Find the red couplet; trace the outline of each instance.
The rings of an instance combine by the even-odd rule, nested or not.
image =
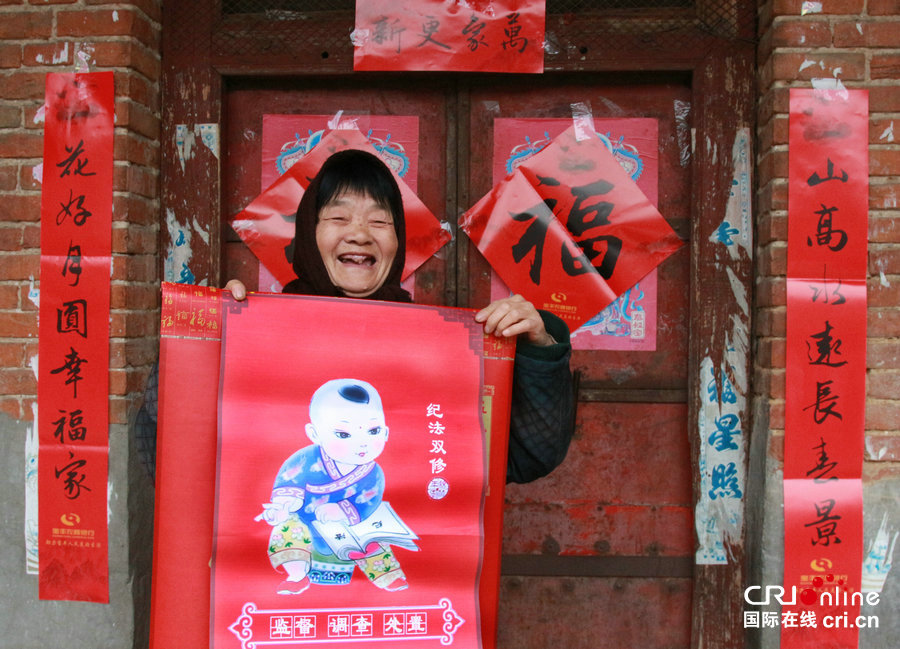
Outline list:
[[[108,389],[114,97],[112,72],[82,74],[48,74],[46,90],[41,229],[41,259],[38,398],[39,475],[39,595],[41,599],[108,602],[107,480],[108,470]]]
[[[787,299],[784,488],[785,544],[784,581],[786,588],[796,587],[801,596],[795,604],[782,607],[782,646],[790,648],[857,647],[858,631],[854,622],[859,612],[863,547],[862,528],[862,472],[865,400],[866,338],[866,286],[868,179],[868,96],[864,90],[827,91],[792,89],[790,97],[789,213]]]

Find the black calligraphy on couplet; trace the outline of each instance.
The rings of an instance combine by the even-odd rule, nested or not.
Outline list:
[[[81,495],[82,491],[90,491],[91,489],[83,484],[87,476],[85,471],[83,470],[87,464],[87,460],[83,459],[77,459],[74,452],[70,450],[69,455],[70,462],[61,468],[58,467],[54,469],[56,478],[62,481],[63,488],[66,498],[73,500],[77,499]]]
[[[573,277],[591,272],[597,272],[605,279],[612,277],[622,249],[622,240],[618,236],[603,233],[602,228],[611,225],[610,217],[616,207],[613,203],[598,199],[614,189],[614,185],[606,180],[600,179],[588,184],[569,188],[574,201],[568,215],[554,214],[559,200],[547,197],[540,203],[521,212],[509,214],[512,220],[529,224],[519,239],[511,248],[513,258],[516,263],[521,263],[530,253],[534,253],[528,275],[534,284],[540,286],[541,282],[545,243],[550,226],[554,218],[559,218],[573,237],[576,248],[572,250],[569,242],[563,242],[559,252],[561,265],[566,274]],[[560,182],[554,178],[537,176],[542,186],[561,186]]]
[[[56,226],[63,228],[75,227],[77,233],[89,223],[93,214],[89,190],[85,190],[83,180],[97,175],[91,160],[90,143],[86,144],[83,138],[76,143],[64,145],[65,154],[55,164],[61,184],[61,198],[55,220]],[[69,345],[69,351],[55,362],[49,374],[60,376],[64,386],[71,388],[71,397],[76,407],[56,408],[60,416],[51,422],[53,438],[68,446],[87,443],[88,429],[84,421],[84,410],[79,406],[79,384],[85,380],[84,367],[89,361],[73,345]],[[88,322],[89,300],[75,295],[64,295],[60,306],[56,308],[56,334],[61,335],[74,335],[87,340],[89,335]],[[76,455],[76,450],[69,450],[69,463],[54,467],[55,475],[66,498],[75,500],[90,489],[84,484],[87,478],[87,460]],[[68,248],[60,272],[70,290],[79,286],[83,270],[82,245],[73,233],[69,238]]]
[[[808,186],[813,187],[823,186],[818,191],[822,193],[820,197],[820,209],[813,212],[818,218],[816,223],[815,232],[807,237],[807,245],[811,247],[815,245],[827,248],[834,252],[842,251],[848,242],[848,236],[845,230],[836,227],[835,221],[839,208],[831,203],[827,196],[828,192],[826,182],[835,181],[845,184],[849,179],[848,172],[841,170],[839,175],[835,175],[834,163],[828,157],[825,176],[821,176],[818,172],[813,172],[807,180]]]
[[[836,503],[835,499],[826,499],[815,503],[815,509],[816,515],[814,519],[809,522],[805,523],[805,527],[810,527],[814,528],[816,535],[812,540],[812,545],[820,545],[826,547],[833,543],[836,544],[841,543],[841,539],[837,535],[837,523],[842,517],[833,513]]]
[[[492,48],[523,54],[530,45],[530,41],[522,32],[523,28],[518,11],[496,18],[484,14],[472,13],[460,30],[459,25],[448,27],[442,23],[441,17],[433,15],[425,15],[419,26],[418,39],[413,48],[435,47],[448,52],[463,44],[470,52],[476,52],[484,48]],[[371,40],[379,45],[396,43],[397,54],[402,52],[401,35],[406,30],[399,17],[391,15],[382,15],[372,21]]]
[[[811,369],[811,379],[815,385],[814,400],[803,407],[816,425],[841,422],[843,418],[840,406],[841,397],[835,372],[846,365],[848,361],[843,358],[841,333],[829,318],[825,318],[808,331],[806,340],[807,362]],[[840,225],[841,207],[829,191],[834,185],[848,183],[849,175],[845,170],[837,168],[831,158],[826,158],[823,172],[815,171],[806,180],[808,186],[815,189],[819,210],[812,210],[815,217],[813,227],[806,237],[807,247],[817,247],[827,254],[842,251],[849,242],[849,235]],[[824,547],[842,542],[837,532],[841,516],[835,513],[836,500],[824,499],[815,503],[815,516],[803,525],[816,533],[811,539],[811,545]],[[817,483],[838,481],[837,471],[838,461],[829,455],[826,437],[820,434],[818,443],[812,447],[812,456],[805,475]],[[811,302],[821,306],[840,307],[848,302],[842,291],[842,279],[829,277],[828,266],[824,264],[822,281],[809,284]]]

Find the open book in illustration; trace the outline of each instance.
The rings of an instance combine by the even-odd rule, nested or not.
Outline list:
[[[339,558],[347,561],[351,553],[365,553],[368,545],[372,543],[380,543],[399,546],[415,551],[419,549],[414,541],[419,538],[396,514],[388,502],[382,502],[374,512],[364,520],[354,525],[349,525],[339,522],[324,522],[314,521],[312,525]]]

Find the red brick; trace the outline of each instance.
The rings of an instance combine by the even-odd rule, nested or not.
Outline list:
[[[113,227],[112,236],[113,252],[118,253],[156,255],[158,242],[158,229],[151,227],[143,227],[133,224],[129,224],[125,227],[118,227],[118,223]]]
[[[159,143],[130,133],[117,133],[114,138],[114,154],[115,160],[126,161],[145,166],[157,167],[159,158]]]
[[[160,293],[158,282],[154,281],[152,284],[144,285],[114,282],[111,287],[111,309],[128,309],[142,311],[156,311],[159,307]],[[155,321],[159,319],[159,313],[155,312],[152,317]]]
[[[148,17],[155,22],[160,22],[161,18],[161,2],[158,0],[131,0],[129,3],[132,7],[140,10]],[[85,4],[89,5],[109,4],[109,0],[85,0]]]
[[[869,121],[869,140],[870,144],[891,144],[896,141],[900,140],[900,131],[894,133],[894,124],[896,120],[891,117],[885,117],[881,118],[875,117],[871,117]],[[900,127],[900,122],[897,126]]]
[[[38,305],[33,302],[30,296],[32,285],[30,277],[28,281],[18,284],[19,291],[18,302],[18,309],[23,312],[32,312],[38,310]]]
[[[23,250],[38,249],[40,248],[40,228],[39,224],[29,223],[24,223],[23,246]]]
[[[787,183],[786,179],[769,179],[769,182],[761,186],[757,194],[758,211],[762,215],[773,212],[781,212],[787,210]]]
[[[8,311],[4,313],[0,313],[0,338],[32,338],[37,339],[37,312],[33,311],[26,312],[14,311]]]
[[[159,198],[158,174],[157,170],[135,165],[129,165],[127,174],[128,182],[127,187],[129,191],[147,198],[154,199]]]
[[[893,400],[892,401],[867,399],[865,411],[866,425],[866,430],[896,430],[897,422],[900,421],[900,402]]]
[[[26,359],[24,353],[24,345],[20,342],[16,342],[0,341],[0,367],[7,368],[11,367],[18,368],[22,368],[26,367]]]
[[[887,370],[883,371],[879,370],[870,370],[867,375],[867,393],[870,398],[895,399],[900,393],[900,371]]]
[[[869,87],[869,107],[870,113],[900,112],[900,85],[874,85]]]
[[[855,15],[862,14],[865,6],[865,0],[829,0],[829,2],[823,4],[823,15],[827,16],[836,15]],[[773,5],[774,16],[799,15],[802,9],[802,3],[793,2],[792,0],[774,0]]]
[[[113,280],[140,281],[152,281],[156,279],[157,275],[157,257],[154,255],[113,255]]]
[[[897,246],[888,244],[869,244],[869,270],[872,275],[879,275],[879,273],[884,273],[888,275],[900,274],[900,250]]]
[[[63,11],[57,12],[57,35],[62,36],[133,36],[153,49],[159,48],[159,30],[155,28],[147,18],[130,9],[123,8],[112,10],[99,9]]]
[[[887,307],[896,308],[900,301],[900,281],[893,281],[886,284],[882,284],[880,277],[872,277],[867,282],[867,303],[869,307]]]
[[[898,42],[897,35],[900,28],[900,20],[893,20],[880,18],[869,22],[852,21],[837,23],[834,28],[835,40],[835,47],[843,47],[896,48]],[[861,35],[857,25],[861,25],[862,31]]]
[[[892,146],[891,148],[880,148],[870,147],[869,152],[869,170],[870,176],[895,176],[900,175],[900,149]]]
[[[18,182],[19,167],[14,164],[5,164],[0,166],[0,191],[9,192],[16,189]]]
[[[867,341],[867,367],[873,369],[900,369],[900,339],[890,340],[876,339]]]
[[[23,230],[19,225],[14,225],[11,227],[0,227],[0,250],[5,251],[16,251],[21,249]]]
[[[43,138],[41,134],[37,133],[22,131],[10,131],[0,133],[0,158],[40,158],[43,154]]]
[[[870,179],[869,192],[869,205],[870,209],[897,209],[900,205],[900,188],[898,188],[896,181],[890,180],[887,182],[877,182],[877,179]]]
[[[0,40],[31,40],[51,37],[53,16],[51,12],[40,12],[27,9],[13,12],[4,12],[0,21]]]
[[[774,48],[793,47],[802,47],[809,48],[830,46],[832,42],[831,28],[828,20],[824,18],[817,19],[807,16],[801,19],[778,19],[772,27],[772,44]]]
[[[154,82],[147,79],[137,72],[130,70],[115,70],[114,79],[117,95],[121,97],[128,97],[134,102],[147,107],[153,113],[158,115],[160,108],[160,93],[158,85]]]
[[[894,434],[868,435],[867,433],[865,440],[865,459],[869,462],[897,462],[900,458],[900,436]]]
[[[150,112],[145,106],[126,100],[117,103],[116,110],[116,126],[126,128],[152,140],[158,140],[160,133],[160,121],[159,116]]]
[[[17,221],[40,221],[40,203],[41,199],[40,194],[34,193],[29,194],[17,193],[9,194],[5,193],[0,195],[0,204],[4,221],[12,222]]]
[[[896,16],[900,15],[900,0],[868,0],[867,5],[867,13],[872,16],[883,16],[887,15],[892,16]]]
[[[873,54],[870,61],[870,75],[871,79],[895,79],[900,77],[900,55],[894,54]]]
[[[757,305],[765,307],[775,306],[776,307],[785,306],[786,302],[786,280],[782,278],[761,277],[758,283],[757,290]]]
[[[36,389],[36,380],[34,374],[30,368],[13,368],[5,367],[0,374],[0,394],[7,395],[35,394]]]
[[[25,65],[35,66],[66,65],[70,65],[73,60],[73,56],[74,44],[67,42],[59,42],[55,43],[25,44],[23,58]]]
[[[18,253],[11,252],[3,254],[3,263],[0,267],[0,281],[17,280],[27,280],[32,277],[38,277],[40,272],[40,256],[34,253]]]
[[[14,43],[0,43],[0,68],[5,69],[11,69],[20,67],[22,63],[22,46]]]
[[[43,5],[66,4],[72,4],[78,0],[29,0],[29,4],[34,5]]]
[[[786,241],[787,235],[787,218],[786,214],[771,214],[773,215],[761,216],[758,220],[758,236],[757,245],[764,246],[773,243]]]
[[[867,335],[870,338],[887,337],[893,337],[900,329],[900,310],[894,309],[869,309],[867,316]],[[900,395],[898,391],[894,396]]]
[[[22,99],[38,99],[43,100],[45,93],[45,81],[46,77],[45,73],[39,72],[25,72],[17,71],[4,77],[3,82],[3,95],[5,100]]]
[[[149,79],[155,81],[159,79],[161,66],[158,54],[154,54],[142,45],[131,40],[121,40],[96,43],[93,48],[92,58],[96,65],[102,67],[130,67]]]
[[[110,337],[143,337],[156,335],[157,326],[158,322],[152,322],[141,314],[130,312],[111,312]]]
[[[900,220],[895,216],[878,216],[870,215],[869,222],[869,243],[900,243]]]
[[[14,284],[0,284],[0,310],[6,311],[9,310],[15,310],[19,308],[19,293],[18,286]]]
[[[18,187],[24,191],[41,191],[42,187],[41,183],[35,178],[34,172],[37,165],[29,164],[23,164],[19,166],[18,181]]]
[[[113,196],[113,212],[115,220],[124,221],[143,225],[159,223],[160,215],[160,207],[158,202],[154,201],[131,194]]]
[[[775,80],[809,80],[815,78],[831,78],[838,77],[844,81],[865,79],[866,69],[865,54],[860,52],[815,51],[817,52],[776,52],[773,56],[773,75]],[[835,71],[839,68],[840,72],[836,75]]]
[[[0,128],[16,128],[22,126],[22,109],[18,106],[5,103],[0,106]]]

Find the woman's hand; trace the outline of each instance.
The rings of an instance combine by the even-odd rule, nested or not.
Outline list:
[[[246,287],[239,279],[233,279],[228,281],[223,290],[227,290],[231,292],[233,298],[237,301],[243,301],[247,295]]]
[[[538,346],[547,346],[557,343],[545,329],[543,321],[534,305],[519,294],[494,301],[475,315],[475,321],[484,324],[485,333],[507,338],[524,335],[531,344]]]

